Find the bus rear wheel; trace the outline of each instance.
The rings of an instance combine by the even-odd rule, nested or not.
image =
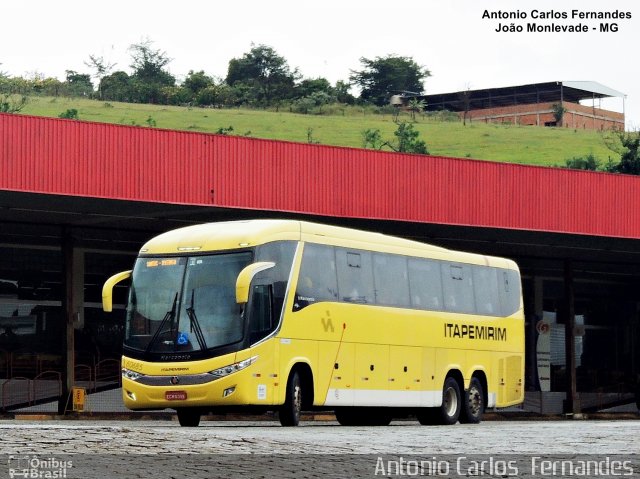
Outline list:
[[[445,381],[443,388],[442,405],[436,408],[426,408],[416,415],[421,425],[452,425],[456,423],[460,417],[462,402],[459,384],[454,377],[449,376]]]
[[[180,426],[185,427],[196,427],[199,425],[201,417],[201,413],[199,409],[195,408],[180,408],[175,411],[177,411],[178,419]]]
[[[443,389],[443,403],[439,410],[440,414],[439,420],[441,424],[448,425],[453,425],[458,421],[461,409],[461,398],[460,387],[456,379],[452,377],[448,377],[445,382]]]
[[[460,422],[465,423],[478,424],[481,420],[484,412],[485,406],[483,387],[481,382],[477,377],[473,377],[470,382],[469,388],[465,393],[460,415]]]
[[[303,399],[303,394],[302,383],[298,372],[296,370],[290,377],[287,384],[285,403],[279,408],[279,419],[282,426],[298,426],[302,409]]]

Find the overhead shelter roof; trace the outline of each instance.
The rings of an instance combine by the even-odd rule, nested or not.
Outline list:
[[[208,207],[289,212],[314,215],[579,234],[640,239],[640,177],[472,160],[385,152],[208,134],[4,114],[0,114],[0,190],[82,198],[82,207],[76,216],[81,222],[83,209],[99,199],[157,204],[162,211],[170,204],[191,214]],[[22,207],[25,215],[30,214],[26,205],[0,204],[0,217]],[[114,209],[91,222],[105,221],[110,215],[118,217],[120,210]],[[44,205],[57,203],[49,199]]]
[[[465,95],[467,95],[470,110],[501,107],[524,104],[546,103],[564,101],[578,103],[582,100],[611,97],[625,97],[624,93],[615,90],[596,82],[588,81],[557,81],[551,82],[455,92],[420,96],[426,103],[426,110],[431,111],[445,110],[450,111],[465,111]]]

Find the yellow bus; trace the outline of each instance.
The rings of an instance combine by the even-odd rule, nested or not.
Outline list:
[[[111,276],[103,288],[103,308],[111,311],[113,285],[130,277],[122,367],[122,389],[125,406],[133,410],[175,408],[181,426],[198,426],[202,414],[235,410],[254,411],[277,410],[282,426],[296,426],[302,410],[334,410],[340,425],[388,425],[393,417],[415,415],[421,424],[479,423],[486,407],[505,407],[523,402],[524,352],[524,324],[519,269],[512,260],[460,252],[381,234],[293,220],[249,220],[194,225],[162,234],[144,244],[132,270]]]

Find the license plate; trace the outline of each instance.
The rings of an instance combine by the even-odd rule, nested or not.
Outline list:
[[[165,399],[169,401],[182,400],[186,400],[187,398],[187,392],[185,391],[166,391],[165,394]]]

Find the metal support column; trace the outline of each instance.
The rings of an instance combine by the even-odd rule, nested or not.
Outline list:
[[[74,384],[74,353],[75,349],[74,340],[74,322],[76,315],[74,311],[74,283],[75,279],[74,256],[74,242],[70,228],[64,228],[62,234],[62,251],[64,284],[63,311],[63,315],[65,326],[62,339],[64,344],[63,353],[62,386],[62,393],[58,403],[58,414],[63,415],[71,406],[71,399],[70,395]]]
[[[564,267],[564,290],[565,294],[563,311],[565,328],[566,389],[566,399],[564,403],[564,412],[570,414],[577,414],[581,412],[581,408],[577,390],[577,381],[575,351],[575,297],[572,262],[566,259]]]

